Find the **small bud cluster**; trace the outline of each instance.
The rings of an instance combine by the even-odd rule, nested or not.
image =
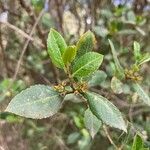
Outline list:
[[[141,81],[143,79],[141,75],[140,75],[138,70],[133,68],[129,69],[125,69],[125,73],[126,79],[128,79],[134,81]]]

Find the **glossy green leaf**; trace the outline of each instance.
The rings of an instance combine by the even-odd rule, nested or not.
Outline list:
[[[98,69],[101,64],[103,60],[103,55],[100,54],[95,52],[89,52],[85,54],[79,58],[73,66],[73,72],[72,76],[75,77],[83,77],[88,76],[90,75]]]
[[[112,89],[114,93],[119,94],[121,94],[123,91],[123,83],[118,79],[114,76],[111,81],[111,89]]]
[[[101,120],[108,125],[119,129],[124,131],[127,132],[126,126],[121,114],[121,112],[117,109],[118,108],[114,105],[108,100],[100,95],[96,94],[97,93],[87,92],[84,96],[87,100],[90,108],[92,112],[97,118]]]
[[[93,74],[91,78],[88,82],[89,87],[98,86],[102,85],[100,84],[104,82],[107,76],[107,74],[103,71],[99,70],[97,71]]]
[[[85,111],[84,116],[84,122],[85,126],[88,130],[92,138],[94,138],[95,134],[96,135],[100,128],[102,124],[102,122],[93,114],[89,108]]]
[[[41,85],[34,85],[36,86],[31,86],[31,87],[24,90],[13,98],[9,104],[6,110],[8,112],[10,112],[24,117],[31,118],[39,119],[49,117],[55,114],[60,109],[62,101],[62,97],[55,91],[50,87],[49,86]]]
[[[108,40],[110,45],[113,56],[114,62],[115,62],[116,70],[116,76],[121,79],[123,79],[125,77],[123,68],[122,67],[120,64],[119,60],[118,60],[116,51],[113,44],[111,40]]]
[[[74,46],[68,46],[63,55],[63,60],[65,65],[66,65],[72,62],[74,59],[76,55],[76,49],[77,51],[76,46],[72,45]]]
[[[52,29],[51,29],[48,36],[47,42],[48,52],[52,61],[56,66],[60,68],[64,68],[64,64],[63,61],[62,56],[64,52],[67,47],[67,46],[64,39],[63,38],[56,30]]]
[[[134,83],[134,87],[137,93],[141,99],[144,103],[150,106],[150,97],[148,95],[137,82],[135,85]]]
[[[132,144],[132,149],[130,150],[144,150],[144,147],[142,138],[138,135],[137,134],[134,138],[133,145]]]
[[[77,57],[80,57],[86,53],[92,51],[93,48],[95,43],[95,38],[94,34],[90,31],[88,31],[82,35],[77,44]]]

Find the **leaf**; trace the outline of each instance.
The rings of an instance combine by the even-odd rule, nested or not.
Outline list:
[[[80,133],[78,132],[74,132],[70,134],[67,139],[67,144],[73,144],[77,142],[80,138]]]
[[[133,48],[134,46],[134,52],[135,60],[138,61],[141,56],[140,51],[140,44],[138,42],[134,41]]]
[[[74,59],[76,55],[76,46],[72,45],[74,46],[68,46],[63,55],[63,61],[65,65],[71,63]]]
[[[137,134],[134,138],[133,145],[132,144],[132,149],[130,150],[144,150],[144,147],[142,138]]]
[[[68,94],[64,97],[64,101],[70,101],[76,103],[81,103],[82,101],[80,96],[73,93],[69,94]]]
[[[72,76],[75,77],[83,77],[88,76],[98,69],[101,64],[103,60],[103,55],[100,54],[95,52],[89,52],[85,54],[79,58],[73,66],[73,72]]]
[[[121,113],[117,108],[116,106],[115,106],[109,101],[105,98],[100,95],[99,95],[95,93],[89,92],[87,92],[84,96],[87,100],[90,108],[92,112],[97,118],[101,120],[108,125],[119,129],[124,131],[127,132],[126,126],[121,114]]]
[[[55,91],[50,87],[49,86],[41,85],[34,85],[36,86],[31,86],[31,87],[24,90],[13,98],[12,100],[9,104],[6,110],[8,112],[9,112],[25,117],[29,118],[40,119],[52,116],[53,115],[60,109],[62,101],[62,97]]]
[[[113,44],[111,40],[108,40],[110,45],[113,56],[113,57],[115,64],[117,73],[116,76],[121,79],[123,79],[125,77],[123,68],[122,67],[120,64],[120,63],[117,57],[117,53],[116,52]]]
[[[100,70],[99,70],[95,72],[92,76],[88,83],[89,87],[97,86],[104,82],[107,76],[105,72]]]
[[[143,54],[143,55],[140,59],[138,63],[138,65],[141,65],[149,61],[150,61],[150,53],[145,53],[147,54]]]
[[[122,36],[136,34],[137,32],[135,30],[131,29],[123,29],[117,32],[119,33],[116,34],[122,35]]]
[[[56,30],[52,29],[51,29],[48,36],[47,42],[48,52],[52,61],[56,66],[60,68],[64,68],[64,64],[63,61],[62,56],[64,52],[67,47],[67,46],[64,39],[63,38]]]
[[[111,89],[115,92],[113,93],[120,94],[123,92],[123,83],[118,79],[114,76],[111,81]]]
[[[146,36],[146,32],[141,28],[138,26],[135,27],[135,28],[142,36]]]
[[[86,53],[92,51],[93,48],[96,41],[95,42],[95,37],[93,33],[90,31],[88,31],[82,35],[79,40],[77,44],[77,57],[80,57]]]
[[[134,87],[137,93],[141,99],[141,101],[142,99],[144,103],[150,106],[150,98],[147,94],[137,82],[135,85],[134,83]]]
[[[130,23],[135,24],[136,22],[136,17],[133,11],[129,11],[127,14],[127,18]]]
[[[84,116],[84,120],[85,126],[88,130],[90,134],[92,137],[93,139],[95,135],[96,135],[100,128],[102,124],[102,122],[91,112],[89,108],[85,111]]]

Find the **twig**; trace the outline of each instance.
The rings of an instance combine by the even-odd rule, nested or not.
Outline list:
[[[22,60],[27,48],[30,41],[30,39],[27,39],[27,40],[24,46],[21,54],[17,65],[16,68],[13,78],[13,83],[16,79],[17,75],[19,71]],[[33,34],[35,29],[38,24],[38,23],[43,15],[44,14],[44,10],[42,10],[39,15],[34,25],[33,26],[33,27],[29,35],[31,37]]]
[[[107,130],[106,126],[104,124],[103,128],[107,137],[110,142],[115,148],[116,150],[120,150],[119,149],[112,139]]]
[[[7,26],[13,30],[17,32],[24,37],[30,40],[31,41],[36,42],[36,44],[38,44],[43,47],[45,46],[41,43],[42,42],[37,41],[26,33],[17,27],[13,25],[8,22],[0,22],[1,23]]]
[[[5,72],[6,72],[6,77],[7,75],[7,71],[8,67],[7,69],[7,63],[4,49],[2,37],[1,28],[1,24],[0,27],[0,45],[1,49],[0,53],[2,60],[3,64],[2,62]]]
[[[36,22],[36,15],[35,15],[33,10],[32,7],[31,8],[29,4],[28,6],[24,0],[19,0],[20,4],[23,8],[29,15],[30,16],[33,23]],[[47,43],[46,42],[44,34],[42,30],[38,24],[37,26],[37,31],[41,39],[43,44],[44,44],[45,48],[46,48]],[[57,80],[55,81],[58,85],[59,81],[59,73],[55,66],[52,64],[51,63],[52,71],[54,76],[54,80],[55,79]],[[49,3],[49,0],[46,2]]]
[[[36,22],[37,18],[36,20],[36,16],[31,6],[26,4],[26,1],[22,0],[19,0],[20,4],[25,10],[29,15],[30,16],[33,23]],[[44,37],[44,35],[39,25],[37,23],[37,30],[40,37],[44,45],[45,47],[46,45],[46,41]]]

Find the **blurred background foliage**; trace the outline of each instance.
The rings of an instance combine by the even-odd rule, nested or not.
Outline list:
[[[132,81],[126,81],[123,86],[123,92],[118,94],[111,86],[111,80],[115,73],[115,67],[108,39],[113,41],[119,60],[124,69],[130,69],[134,63],[133,46],[133,42],[136,41],[140,43],[142,53],[150,52],[150,0],[12,0],[0,0],[0,149],[9,150],[77,150],[110,150],[114,149],[102,128],[92,140],[83,122],[83,113],[85,109],[84,104],[80,103],[77,97],[66,97],[66,104],[56,116],[50,118],[39,120],[26,119],[4,112],[5,109],[11,98],[23,89],[34,84],[45,84],[52,85],[56,84],[61,80],[65,79],[65,75],[59,70],[55,68],[51,62],[47,53],[46,42],[49,30],[52,27],[59,31],[67,41],[68,44],[74,44],[82,34],[88,30],[93,31],[96,37],[97,42],[94,50],[104,55],[104,59],[101,70],[98,74],[99,78],[93,77],[94,81],[90,83],[91,86],[97,83],[96,87],[91,87],[92,90],[106,97],[115,104],[129,121],[127,134],[123,134],[119,131],[115,129],[109,128],[109,133],[117,145],[123,145],[123,150],[130,150],[133,142],[133,138],[136,133],[140,134],[144,140],[145,147],[150,147],[150,108],[142,103],[130,83]],[[140,74],[143,79],[140,83],[145,91],[148,93],[150,92],[150,63],[145,63],[140,69]]]

